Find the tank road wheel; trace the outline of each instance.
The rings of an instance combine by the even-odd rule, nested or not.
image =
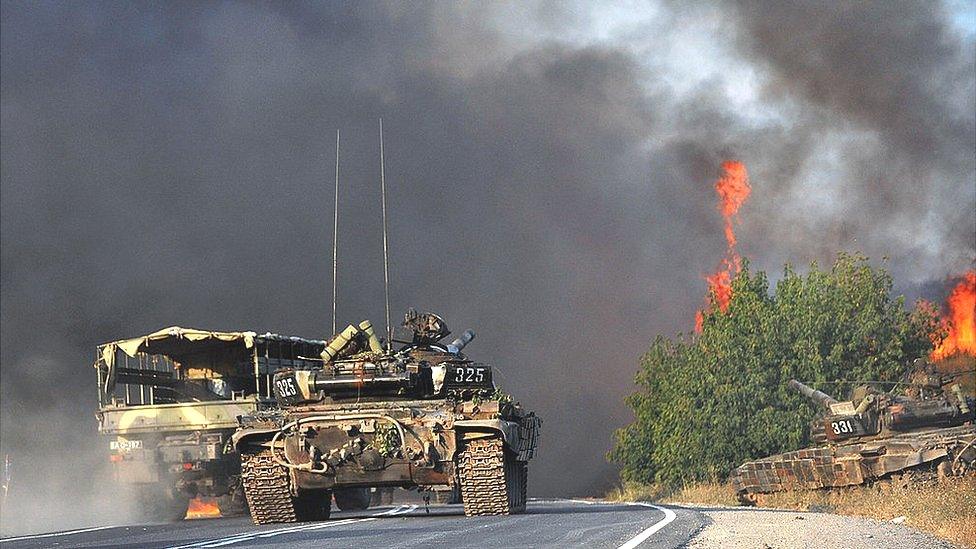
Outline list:
[[[372,495],[368,487],[360,488],[348,488],[336,489],[334,492],[336,506],[343,511],[366,510],[369,506],[371,501]]]
[[[373,493],[372,491],[370,506],[374,507],[390,505],[393,503],[393,488],[387,487],[377,487]]]
[[[296,510],[299,517],[299,521],[321,521],[330,519],[331,512],[332,492],[329,490],[315,490],[302,492],[299,497],[295,499]]]
[[[505,515],[525,512],[525,500],[526,470],[525,463],[516,461],[514,457],[505,453],[502,440],[498,438],[485,438],[468,441],[460,454],[459,465],[461,496],[465,514],[469,516],[492,515]]]
[[[247,502],[252,520],[256,524],[299,522],[329,519],[331,507],[331,493],[327,491],[310,491],[302,493],[297,497],[292,496],[289,476],[286,468],[274,461],[270,449],[262,449],[255,453],[242,453],[242,479]]]
[[[743,491],[736,494],[737,500],[744,506],[763,507],[766,500],[767,494]]]

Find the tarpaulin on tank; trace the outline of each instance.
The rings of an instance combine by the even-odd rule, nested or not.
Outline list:
[[[114,363],[116,349],[121,350],[129,356],[134,358],[139,352],[178,357],[188,354],[198,352],[208,347],[207,342],[214,344],[214,347],[221,347],[228,343],[241,342],[246,349],[253,348],[256,333],[251,331],[241,332],[220,332],[178,327],[174,326],[160,330],[144,336],[109,343],[103,346],[101,353],[102,361],[111,369]]]

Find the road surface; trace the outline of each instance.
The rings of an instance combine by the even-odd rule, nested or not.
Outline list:
[[[819,513],[755,509],[603,502],[591,500],[530,500],[526,514],[504,517],[465,517],[460,505],[431,506],[428,510],[416,504],[382,507],[360,512],[334,512],[330,521],[278,525],[254,526],[247,517],[194,520],[171,524],[124,526],[105,526],[0,539],[0,549],[51,547],[137,547],[186,549],[212,547],[369,547],[412,548],[443,547],[459,548],[564,547],[651,549],[686,547],[697,549],[811,548],[820,549],[835,547],[874,549],[878,547],[901,548],[933,547],[950,548],[946,543],[906,527],[878,521]]]
[[[254,526],[247,517],[193,520],[172,524],[106,527],[6,538],[0,541],[3,549],[50,547],[94,547],[123,546],[157,548],[252,547],[379,547],[402,548],[448,547],[469,548],[498,547],[556,547],[579,546],[598,548],[671,548],[683,545],[705,524],[703,515],[691,509],[645,504],[608,503],[579,500],[536,500],[529,502],[527,513],[508,517],[465,517],[460,505],[431,505],[429,515],[423,505],[405,505],[379,508],[358,512],[334,512],[330,521],[279,525]]]

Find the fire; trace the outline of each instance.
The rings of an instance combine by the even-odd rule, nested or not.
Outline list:
[[[746,169],[743,163],[736,161],[724,161],[722,166],[724,174],[715,184],[715,189],[721,199],[718,208],[724,219],[725,226],[724,230],[730,254],[737,259],[734,249],[736,244],[736,239],[733,228],[732,222],[739,209],[749,196],[751,192]]]
[[[727,243],[726,255],[723,259],[717,272],[706,277],[710,295],[714,297],[715,303],[720,311],[725,312],[732,298],[731,280],[741,268],[741,259],[735,248],[737,243],[733,223],[740,209],[751,193],[747,172],[744,164],[738,161],[726,161],[722,163],[723,175],[716,182],[714,186],[720,200],[718,206],[724,221],[724,232]],[[704,311],[696,312],[695,331],[701,333],[704,316]],[[712,305],[706,297],[706,310]]]
[[[215,500],[211,498],[196,497],[189,501],[188,510],[185,518],[190,519],[221,517],[220,510]]]
[[[967,354],[976,356],[976,271],[968,271],[955,287],[947,299],[948,316],[942,320],[948,331],[948,335],[932,353],[930,359],[939,360],[958,354]]]

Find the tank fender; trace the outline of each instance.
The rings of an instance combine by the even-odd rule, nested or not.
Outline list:
[[[911,467],[948,457],[948,452],[946,448],[930,448],[920,450],[905,457],[904,467]]]
[[[250,428],[237,430],[231,437],[232,444],[235,450],[239,453],[244,446],[255,446],[270,447],[271,438],[280,430],[276,428]]]
[[[489,420],[459,420],[454,422],[454,429],[460,434],[464,440],[470,440],[482,438],[496,434],[500,434],[506,447],[517,450],[519,446],[519,423],[515,422],[498,419],[493,419]]]

